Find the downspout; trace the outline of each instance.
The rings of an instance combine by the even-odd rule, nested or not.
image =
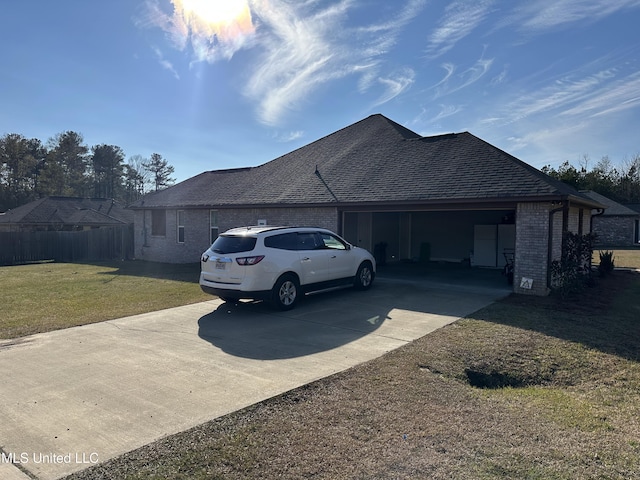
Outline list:
[[[593,217],[602,216],[605,212],[605,208],[599,208],[597,213],[595,215],[591,213],[590,222],[590,228],[589,233],[592,237],[593,240]],[[589,271],[591,271],[592,265],[592,258],[590,258],[589,261]]]
[[[568,201],[564,200],[562,206],[552,210],[549,213],[548,235],[547,260],[547,287],[550,288],[551,284],[551,266],[553,259],[553,220],[555,213],[563,211],[563,226],[562,230],[564,235],[567,227],[568,209]]]
[[[603,215],[606,209],[602,208],[597,209],[598,211],[599,212],[595,214],[591,214],[590,224],[590,228],[589,233],[592,234],[593,234],[593,217],[597,217]]]

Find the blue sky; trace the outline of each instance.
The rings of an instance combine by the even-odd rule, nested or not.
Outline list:
[[[127,156],[160,154],[174,167],[178,182],[206,170],[259,165],[375,113],[380,113],[423,135],[468,131],[536,167],[568,161],[577,166],[586,154],[593,164],[606,154],[616,165],[640,153],[640,0],[531,0],[525,1],[347,0],[112,0],[100,2],[77,0],[26,0],[4,2],[0,19],[0,134],[17,133],[44,141],[65,130],[80,132],[89,146],[105,143],[120,146]]]

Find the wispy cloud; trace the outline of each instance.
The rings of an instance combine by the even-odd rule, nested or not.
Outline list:
[[[586,115],[592,117],[601,116],[615,113],[640,106],[640,73],[636,72],[595,92],[578,105],[563,112],[563,115]]]
[[[296,108],[317,86],[333,78],[344,75],[336,65],[336,56],[339,50],[330,33],[342,21],[350,2],[344,1],[321,11],[303,12],[289,3],[273,1],[255,4],[255,9],[264,29],[259,36],[260,46],[263,50],[261,57],[245,89],[245,94],[250,98],[257,101],[259,118],[264,124],[275,125],[286,111]]]
[[[495,60],[481,57],[470,67],[463,70],[459,73],[456,73],[457,67],[451,63],[446,63],[441,66],[445,71],[444,77],[432,88],[435,89],[435,98],[437,98],[457,92],[474,84],[487,74]]]
[[[372,66],[378,64],[381,58],[389,52],[396,44],[398,36],[406,25],[410,23],[423,9],[427,0],[409,0],[400,10],[385,21],[380,23],[375,23],[357,27],[353,33],[353,37],[361,46],[358,53],[361,58],[363,63]],[[369,85],[365,82],[360,85],[365,89]]]
[[[506,64],[505,66],[501,72],[497,75],[492,78],[490,84],[493,86],[501,85],[502,84],[507,80],[508,76],[508,67]]]
[[[481,24],[489,12],[494,1],[488,0],[457,0],[446,7],[444,16],[435,30],[429,37],[427,48],[427,55],[432,58],[438,57],[452,49],[460,40],[467,36]]]
[[[640,0],[533,0],[528,2],[519,4],[509,16],[502,22],[502,26],[510,25],[518,29],[534,33],[538,33],[564,25],[579,22],[595,22],[618,11],[640,6]]]
[[[425,0],[410,0],[394,16],[382,23],[347,27],[346,18],[362,7],[355,0],[343,0],[327,7],[318,2],[309,2],[299,5],[269,2],[269,6],[254,4],[257,16],[267,28],[259,38],[264,51],[261,62],[255,69],[246,89],[247,96],[257,101],[259,118],[264,124],[276,125],[287,111],[297,108],[321,85],[351,75],[359,76],[358,89],[363,94],[376,86],[383,86],[385,91],[374,104],[379,105],[392,99],[407,89],[415,78],[414,70],[407,68],[398,70],[388,74],[381,74],[384,56],[392,49],[402,28],[417,15],[425,4]],[[323,5],[322,9],[314,10],[318,5]]]
[[[386,103],[399,95],[412,85],[415,80],[415,73],[412,69],[407,67],[387,77],[379,77],[378,82],[384,86],[385,91],[375,102],[373,106],[378,106]]]
[[[537,91],[529,91],[525,94],[518,94],[518,99],[508,103],[504,110],[505,116],[505,124],[517,121],[528,117],[553,111],[558,115],[574,114],[585,110],[585,105],[594,95],[598,98],[602,98],[603,92],[610,87],[609,81],[614,78],[616,73],[614,69],[607,69],[576,79],[574,75],[567,75],[555,81],[551,84]],[[628,93],[634,91],[628,89]]]
[[[497,99],[495,103],[503,105],[489,113],[477,126],[480,131],[495,132],[504,130],[512,133],[507,140],[509,150],[515,153],[527,149],[535,149],[544,163],[570,159],[567,155],[576,155],[583,151],[600,151],[604,148],[612,148],[605,139],[608,129],[618,130],[623,117],[619,114],[640,108],[640,72],[633,70],[629,63],[603,68],[601,58],[552,80],[540,88],[532,89],[530,85],[525,85],[523,90],[512,90],[501,100]],[[599,64],[601,69],[592,71]]]
[[[443,104],[439,105],[440,109],[437,115],[430,120],[433,124],[443,119],[454,115],[462,111],[463,107],[459,105],[446,105]]]
[[[300,130],[296,130],[298,131],[293,131],[275,134],[273,138],[277,141],[282,143],[286,143],[294,141],[304,136],[304,131]]]
[[[179,80],[181,78],[171,62],[165,59],[163,54],[161,50],[157,47],[153,47],[153,52],[161,66],[165,69],[172,73],[175,78]]]

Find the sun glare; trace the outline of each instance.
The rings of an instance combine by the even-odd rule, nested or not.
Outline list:
[[[186,22],[197,33],[209,34],[213,32],[219,36],[224,37],[236,34],[248,33],[253,31],[253,27],[251,19],[251,14],[247,0],[178,0],[174,2],[176,7],[181,7]]]

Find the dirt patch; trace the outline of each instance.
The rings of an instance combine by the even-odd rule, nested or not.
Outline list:
[[[466,368],[465,371],[469,384],[474,387],[481,388],[488,388],[490,389],[512,387],[510,388],[518,388],[546,383],[548,379],[539,378],[523,372],[514,373],[510,372],[502,372],[489,365],[481,365],[483,366],[472,368]]]

